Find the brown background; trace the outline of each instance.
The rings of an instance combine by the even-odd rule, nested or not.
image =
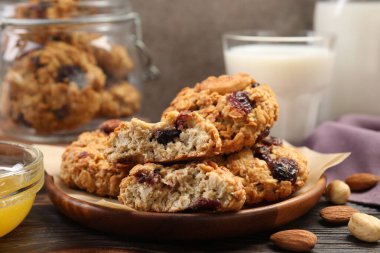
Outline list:
[[[245,29],[274,29],[282,31],[293,31],[299,29],[312,29],[312,23],[314,0],[132,0],[134,9],[141,15],[145,42],[149,48],[157,66],[161,71],[161,76],[159,80],[145,84],[143,115],[153,120],[159,120],[161,112],[182,87],[193,84],[210,75],[218,75],[224,72],[221,36],[226,31]]]

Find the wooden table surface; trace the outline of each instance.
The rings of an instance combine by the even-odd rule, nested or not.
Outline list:
[[[96,252],[100,251],[111,252],[202,252],[206,251],[219,252],[284,252],[271,244],[268,238],[273,231],[262,233],[258,235],[249,235],[245,237],[218,241],[190,242],[175,242],[147,241],[142,239],[112,236],[80,226],[59,213],[57,209],[53,206],[44,190],[38,194],[35,203],[30,213],[24,222],[11,233],[0,239],[0,253],[47,252]],[[371,244],[358,241],[349,234],[346,226],[334,226],[324,223],[319,216],[319,210],[328,205],[323,198],[311,212],[288,225],[277,230],[297,228],[310,230],[318,236],[318,243],[312,252],[335,252],[380,252],[380,243]],[[354,204],[348,204],[364,212],[380,218],[380,208],[367,207]]]

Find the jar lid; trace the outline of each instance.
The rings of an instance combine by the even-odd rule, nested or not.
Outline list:
[[[136,15],[133,11],[129,0],[28,0],[17,0],[15,1],[7,0],[0,3],[0,16],[2,25],[34,26],[47,25],[83,24],[93,23],[116,22],[124,21],[129,19],[133,19]]]

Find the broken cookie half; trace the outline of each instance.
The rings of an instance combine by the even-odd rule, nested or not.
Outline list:
[[[109,161],[113,163],[131,163],[168,162],[183,161],[198,158],[211,157],[220,154],[222,143],[218,131],[214,125],[195,112],[178,112],[174,111],[169,113],[159,123],[148,123],[137,119],[133,119],[129,122],[123,122],[109,137],[107,144],[106,154]]]
[[[219,212],[238,211],[243,207],[246,197],[244,189],[240,179],[234,175],[223,166],[219,166],[215,163],[209,161],[205,162],[172,165],[166,167],[162,165],[150,163],[143,165],[138,165],[133,168],[128,176],[120,183],[120,190],[119,201],[125,205],[140,211],[160,212],[203,211]]]

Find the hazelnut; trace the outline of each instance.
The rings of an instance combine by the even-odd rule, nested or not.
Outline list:
[[[373,216],[363,213],[356,213],[352,215],[348,224],[348,228],[351,234],[354,236],[358,239],[367,242],[375,242],[379,240],[380,238],[380,220],[377,218]]]
[[[341,205],[346,203],[351,193],[349,186],[344,182],[340,180],[334,180],[327,186],[326,193],[327,200],[335,204],[337,204]]]
[[[101,131],[108,135],[112,133],[122,122],[121,120],[116,119],[112,119],[104,122],[98,127]]]

